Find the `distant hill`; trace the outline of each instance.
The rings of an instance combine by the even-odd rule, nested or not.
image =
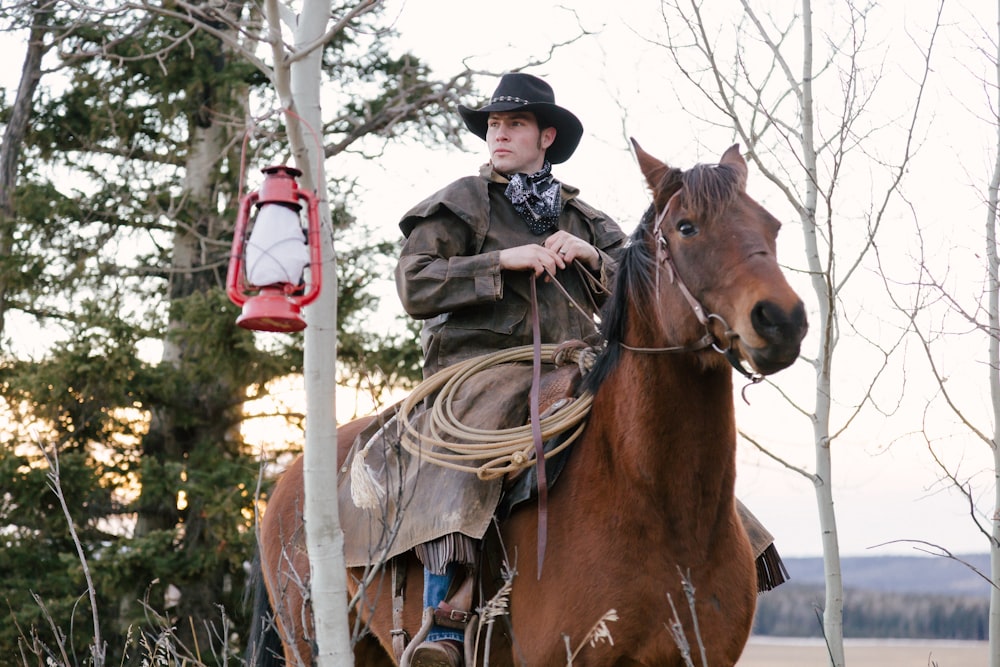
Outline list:
[[[955,560],[929,556],[874,556],[870,557],[844,557],[841,561],[844,588],[905,593],[921,593],[955,595],[989,596],[990,584],[966,565]],[[824,584],[822,558],[783,558],[791,576],[790,582],[798,584]],[[989,577],[989,556],[985,554],[956,556]]]
[[[841,560],[845,596],[844,613],[844,636],[856,638],[983,639],[987,638],[990,583],[969,567],[988,574],[988,555],[967,555],[960,558],[965,562],[935,557],[905,556],[849,557]],[[784,560],[791,576],[788,582],[758,597],[754,634],[790,637],[820,637],[821,632],[819,616],[825,603],[823,567],[821,558],[789,558]]]

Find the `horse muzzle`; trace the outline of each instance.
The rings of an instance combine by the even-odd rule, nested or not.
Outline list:
[[[750,320],[756,340],[762,343],[751,347],[744,336],[740,338],[739,344],[745,358],[756,371],[763,375],[773,374],[788,367],[798,358],[802,341],[809,329],[803,303],[799,300],[790,308],[785,308],[773,302],[764,300],[757,303],[751,311]]]

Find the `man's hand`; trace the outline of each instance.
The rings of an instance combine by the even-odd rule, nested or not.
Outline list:
[[[533,271],[536,277],[540,276],[545,273],[555,274],[557,270],[566,268],[568,259],[563,257],[556,251],[538,244],[530,244],[506,249],[500,251],[500,265],[502,269],[515,270],[528,270]]]
[[[595,272],[600,266],[600,256],[596,248],[585,241],[563,230],[559,230],[546,239],[544,243],[545,247],[554,251],[567,262],[579,261]]]
[[[579,260],[595,272],[599,267],[600,256],[596,248],[585,241],[565,231],[559,230],[546,239],[543,245],[530,244],[507,249],[500,251],[500,264],[502,269],[517,270],[532,270],[537,278],[544,273],[554,274],[558,270],[565,269],[571,262]]]

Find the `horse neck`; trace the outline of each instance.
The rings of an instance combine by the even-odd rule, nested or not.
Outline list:
[[[599,442],[591,452],[599,458],[598,465],[616,472],[602,476],[607,483],[635,491],[660,511],[691,517],[705,516],[704,512],[731,503],[735,478],[735,424],[731,369],[720,366],[704,367],[690,354],[653,354],[626,352],[617,368],[606,379],[595,396],[591,416],[601,425]],[[614,494],[621,489],[608,489]]]

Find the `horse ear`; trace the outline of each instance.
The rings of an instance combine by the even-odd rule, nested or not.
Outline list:
[[[738,142],[725,151],[720,161],[719,165],[727,165],[734,169],[739,176],[743,187],[745,188],[747,180],[748,170],[746,162],[740,151],[740,146]]]
[[[651,191],[655,194],[658,188],[662,187],[662,181],[665,175],[669,170],[668,166],[643,150],[635,139],[630,137],[637,159],[640,169],[644,176]]]

